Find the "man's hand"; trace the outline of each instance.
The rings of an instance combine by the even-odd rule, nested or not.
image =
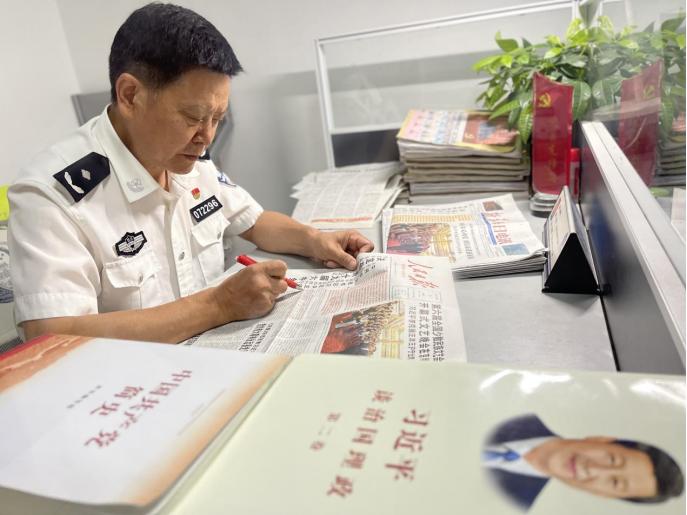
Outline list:
[[[371,252],[374,248],[374,244],[357,231],[351,230],[346,231],[326,232],[319,231],[313,236],[312,249],[312,257],[323,262],[326,267],[333,268],[342,266],[350,270],[355,270],[357,266],[356,258],[360,252]]]
[[[276,298],[288,288],[285,279],[287,266],[283,261],[272,260],[263,262],[247,267],[228,278],[215,288],[214,292],[217,304],[224,315],[225,323],[232,321],[256,318],[266,314],[273,308]]]

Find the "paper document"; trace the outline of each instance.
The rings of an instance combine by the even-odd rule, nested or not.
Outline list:
[[[188,344],[246,351],[294,355],[304,353],[336,353],[396,358],[440,361],[444,359],[466,360],[465,345],[461,320],[449,264],[446,258],[394,256],[375,253],[360,254],[358,270],[289,270],[288,275],[295,280],[303,291],[281,297],[272,312],[260,319],[231,323],[209,331],[189,340]]]
[[[399,173],[404,169],[400,162],[389,162],[334,169],[306,175],[294,188],[293,198],[299,199],[291,217],[301,222],[323,229],[358,228],[371,227],[384,208],[389,206],[402,189]]]
[[[460,277],[475,277],[541,269],[545,261],[543,245],[521,213],[511,194],[451,204],[418,206],[401,205],[383,212],[383,233],[384,251],[389,254],[446,256],[449,260],[452,268]]]

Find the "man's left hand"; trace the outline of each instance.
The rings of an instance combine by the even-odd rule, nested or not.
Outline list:
[[[344,267],[350,270],[355,270],[357,267],[357,257],[360,252],[371,252],[374,248],[374,244],[357,231],[351,230],[344,231],[328,232],[318,232],[313,243],[313,248],[312,257],[323,262],[326,267],[331,268]]]

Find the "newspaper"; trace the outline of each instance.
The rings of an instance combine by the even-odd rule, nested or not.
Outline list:
[[[185,344],[237,350],[292,355],[304,353],[336,353],[396,358],[440,361],[446,359],[466,360],[466,354],[462,325],[449,264],[447,258],[394,256],[375,253],[359,254],[357,270],[289,270],[289,274],[303,291],[284,295],[278,299],[272,312],[260,319],[230,323],[188,340]]]
[[[544,247],[516,205],[511,194],[451,204],[419,206],[403,205],[383,211],[383,249],[387,254],[444,256],[448,258],[455,273],[460,277],[474,277],[504,274],[523,271],[540,270],[545,262]]]
[[[401,190],[401,179],[399,173],[404,169],[400,162],[387,162],[334,169],[306,175],[294,188],[292,195],[298,202],[291,217],[303,223],[323,229],[362,228],[371,227],[384,208],[390,206]]]

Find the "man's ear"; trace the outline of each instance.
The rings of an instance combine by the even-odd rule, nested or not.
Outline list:
[[[115,83],[115,90],[116,94],[118,111],[126,118],[131,118],[144,104],[146,94],[147,90],[141,81],[131,74],[124,72],[118,77]]]
[[[587,441],[597,442],[604,443],[608,443],[612,442],[616,440],[616,438],[605,436],[588,436],[590,437],[586,437],[582,440]]]

